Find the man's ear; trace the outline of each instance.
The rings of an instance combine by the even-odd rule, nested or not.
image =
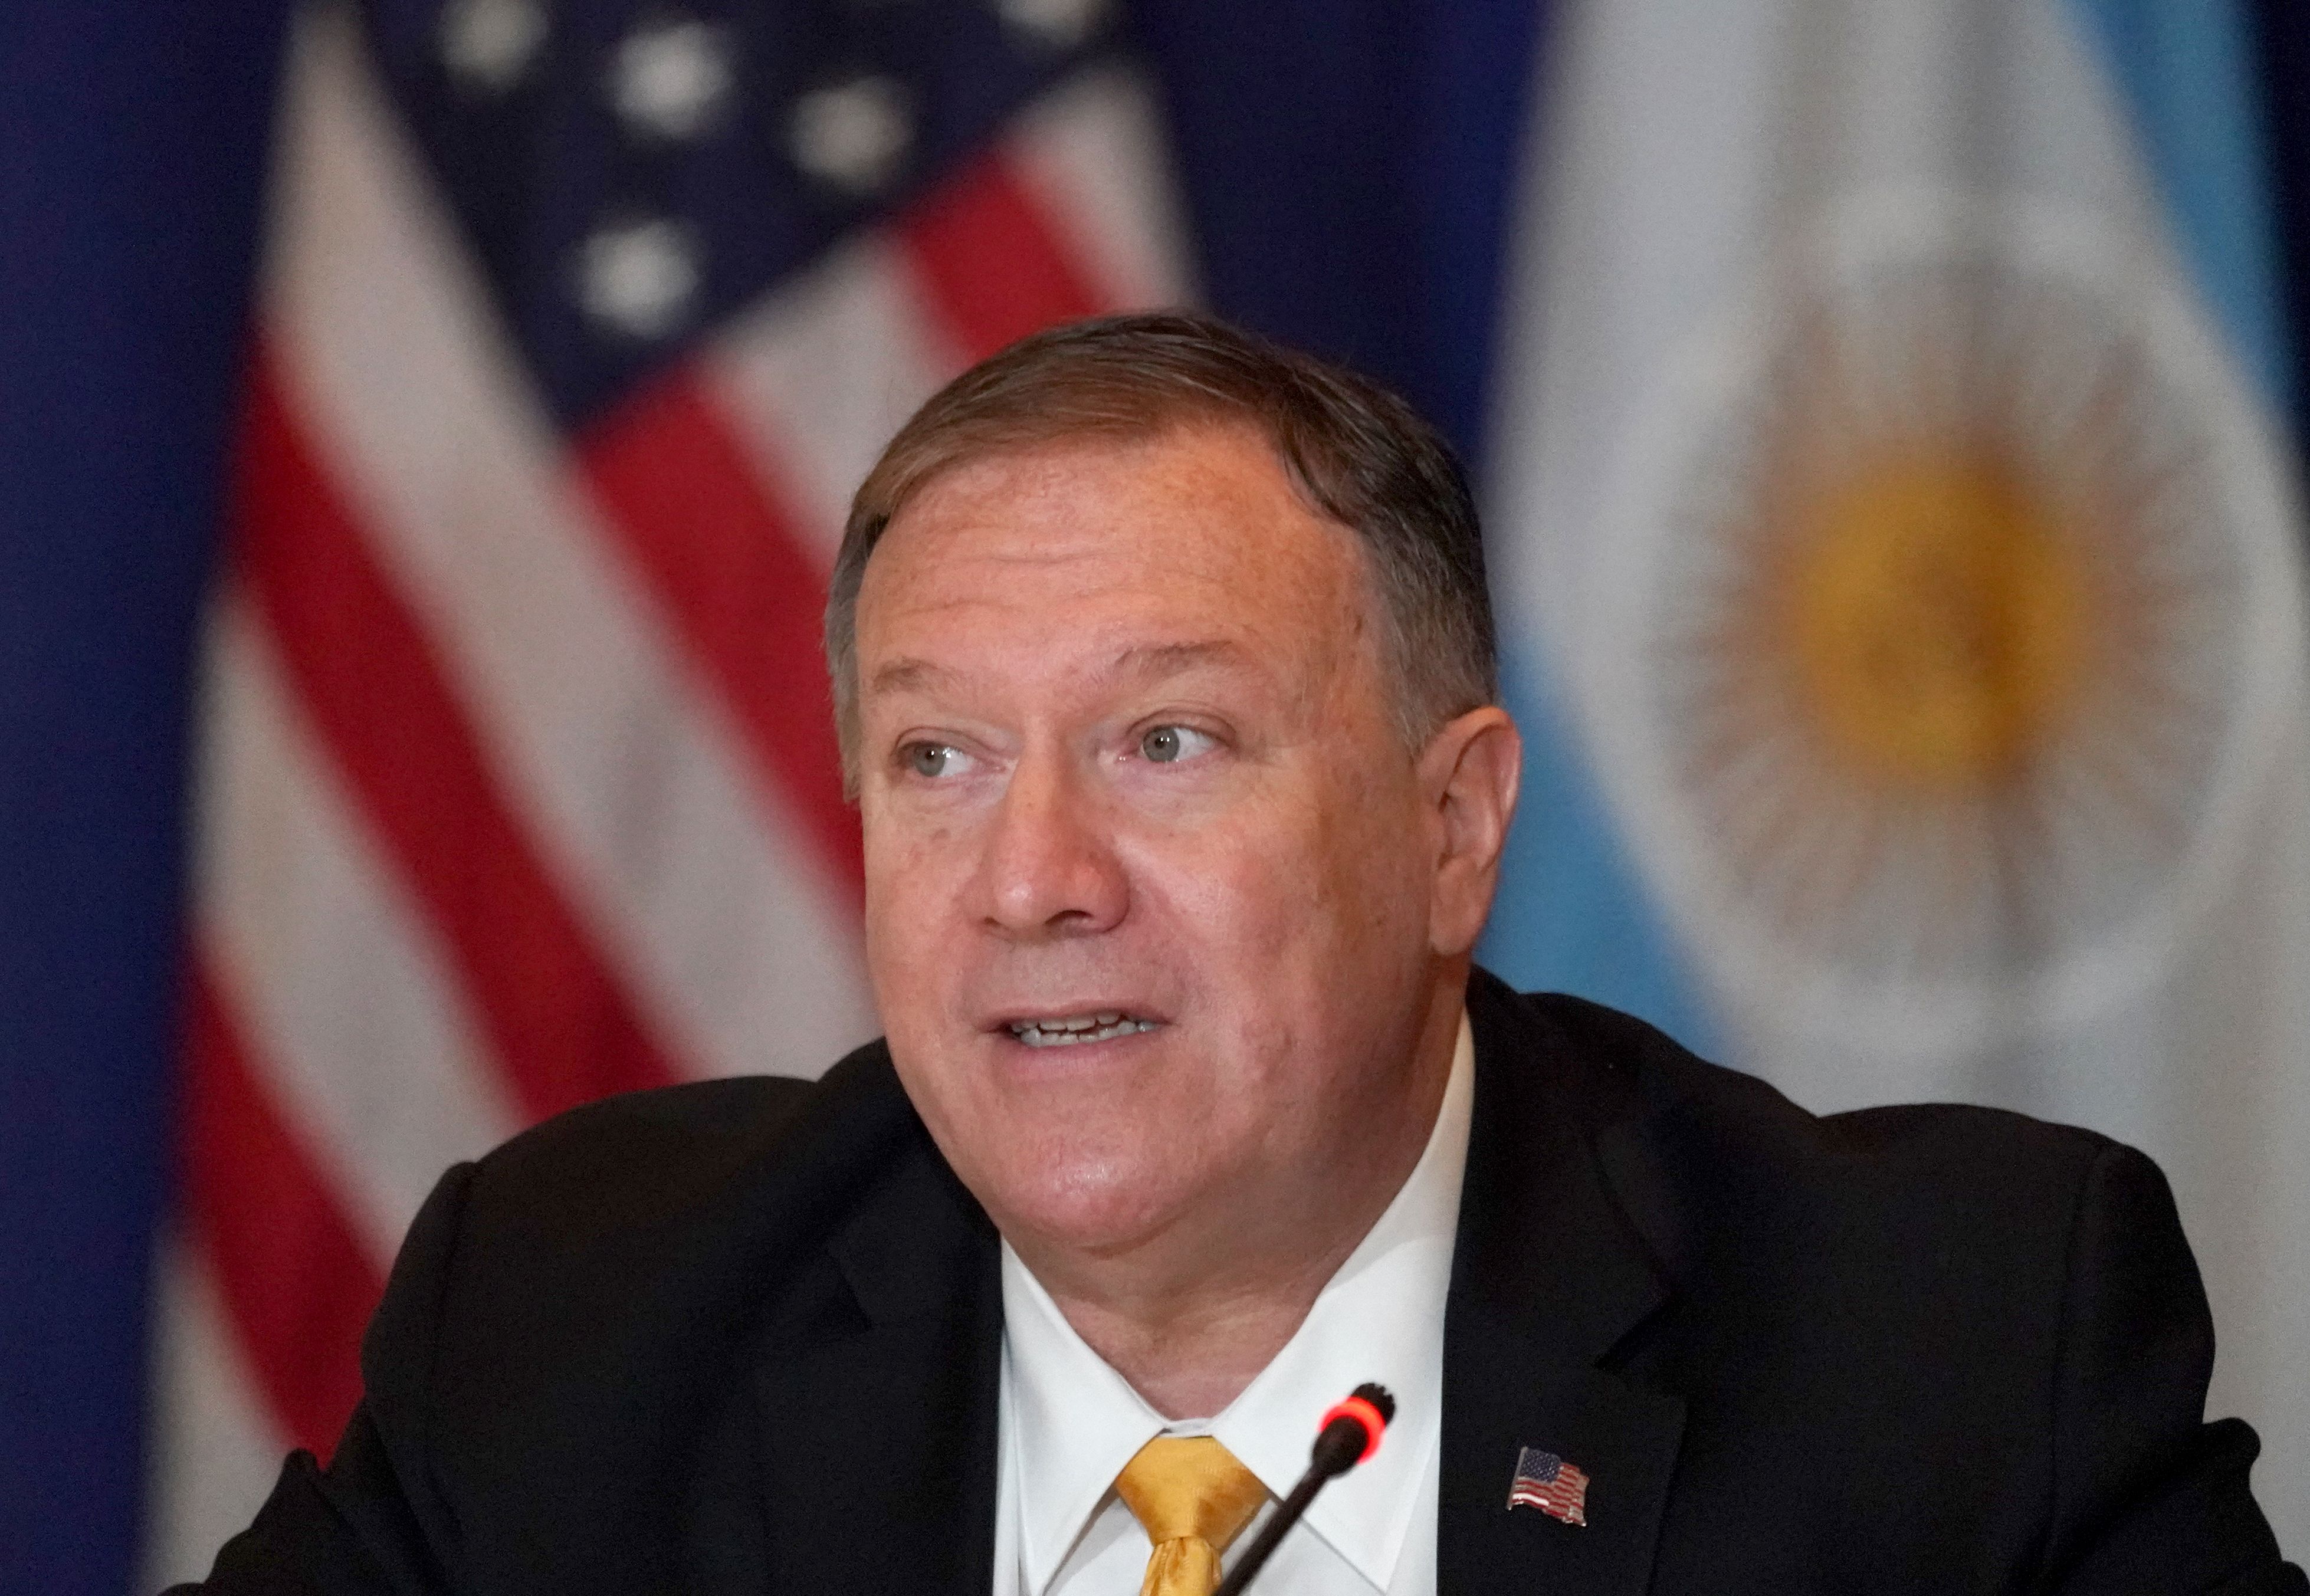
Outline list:
[[[1454,958],[1471,950],[1489,914],[1497,882],[1498,866],[1518,795],[1522,761],[1521,734],[1507,711],[1491,705],[1464,713],[1439,730],[1420,754],[1418,765],[1422,798],[1436,823],[1439,844],[1431,897],[1429,937],[1433,952]]]

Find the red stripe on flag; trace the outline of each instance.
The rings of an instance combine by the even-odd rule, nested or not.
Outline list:
[[[900,218],[897,229],[927,299],[967,360],[974,362],[1038,329],[1109,309],[1074,252],[997,150],[985,154],[930,192]]]
[[[858,821],[845,800],[821,639],[828,584],[786,507],[794,499],[741,445],[724,414],[685,368],[643,389],[590,431],[579,453],[582,468],[643,575],[740,724],[767,782],[810,838],[830,876],[855,897],[864,889]]]
[[[379,565],[286,400],[284,374],[268,350],[255,360],[234,486],[234,525],[242,568],[291,680],[360,805],[450,950],[517,1101],[540,1117],[609,1093],[662,1084],[674,1077],[497,789],[478,740],[428,638]]]
[[[259,1080],[198,954],[190,962],[184,1040],[185,1090],[182,1121],[187,1205],[194,1240],[208,1261],[230,1320],[275,1419],[295,1444],[328,1458],[360,1392],[358,1353],[361,1331],[382,1294],[384,1279],[338,1210],[326,1181]]]

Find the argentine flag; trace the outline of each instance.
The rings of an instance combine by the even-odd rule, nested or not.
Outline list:
[[[1512,696],[1537,746],[1489,959],[1511,976],[1621,1002],[1821,1112],[1885,1101],[1965,1098],[2088,1125],[2145,1149],[2167,1170],[2205,1276],[2221,1340],[2210,1406],[2262,1431],[2256,1491],[2294,1556],[2310,1547],[2310,711],[2306,711],[2302,533],[2281,428],[2286,364],[2244,5],[2219,0],[1591,0],[1560,11],[1524,178],[1488,505]]]

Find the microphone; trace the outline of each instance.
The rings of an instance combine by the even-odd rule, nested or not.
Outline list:
[[[1385,1387],[1367,1383],[1324,1416],[1308,1468],[1216,1591],[1213,1596],[1238,1596],[1265,1564],[1282,1538],[1299,1520],[1324,1484],[1368,1459],[1377,1447],[1385,1427],[1395,1414],[1395,1401]]]

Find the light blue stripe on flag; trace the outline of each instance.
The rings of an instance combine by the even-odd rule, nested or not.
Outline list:
[[[1716,1031],[1658,910],[1639,882],[1576,742],[1531,661],[1520,655],[1511,636],[1502,652],[1503,690],[1525,740],[1522,792],[1496,907],[1479,955],[1484,964],[1521,990],[1566,991],[1637,1014],[1700,1053],[1715,1054]]]
[[[2210,310],[2262,397],[2280,416],[2291,412],[2288,334],[2276,256],[2278,244],[2263,99],[2245,7],[2236,0],[2071,0],[2087,20],[2086,37],[2097,42],[2124,98],[2147,163],[2168,210],[2175,242]]]

